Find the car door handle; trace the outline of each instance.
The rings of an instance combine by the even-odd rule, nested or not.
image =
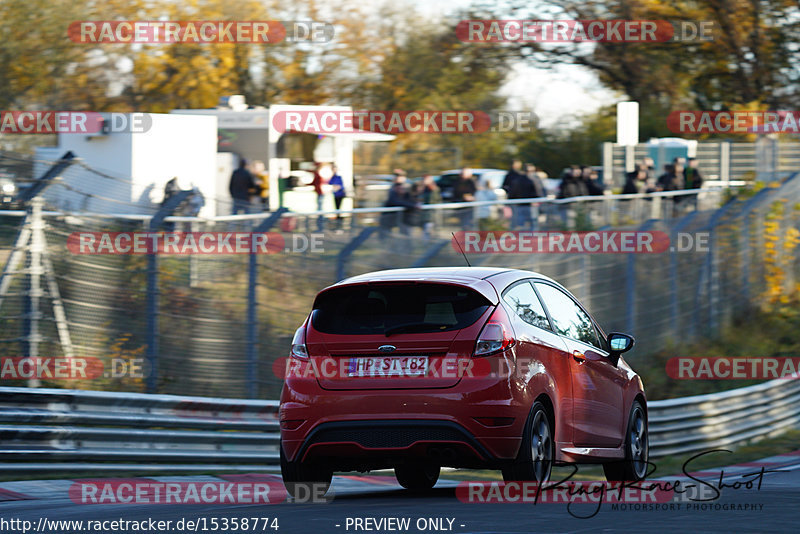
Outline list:
[[[586,359],[585,355],[581,352],[577,350],[573,350],[573,358],[579,363],[583,363]]]

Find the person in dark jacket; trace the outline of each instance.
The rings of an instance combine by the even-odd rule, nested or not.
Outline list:
[[[521,194],[521,190],[525,185],[523,182],[525,176],[522,171],[522,162],[518,159],[514,159],[510,169],[504,178],[501,189],[505,190],[507,198],[510,200],[522,198]],[[511,223],[512,229],[521,224],[520,222],[524,215],[519,204],[511,204]]]
[[[520,177],[524,176],[522,170],[522,161],[516,159],[512,161],[511,168],[506,175],[503,182],[502,187],[506,192],[508,198],[520,198],[518,197],[514,197],[514,190],[517,185],[517,181]]]
[[[233,200],[233,214],[236,215],[241,211],[245,214],[250,214],[250,199],[253,192],[256,188],[254,177],[247,168],[247,160],[241,159],[238,167],[232,174],[229,186],[229,191]]]
[[[562,176],[562,180],[559,189],[558,198],[563,199],[581,196],[588,196],[589,193],[586,184],[582,178],[582,172],[579,166],[573,165],[570,169],[566,170]],[[569,225],[570,217],[574,203],[561,203],[558,207],[562,221],[565,227]]]
[[[624,194],[636,194],[648,192],[647,189],[647,171],[641,168],[639,168],[635,171],[626,174],[626,180],[622,192]]]
[[[582,172],[580,167],[574,165],[562,175],[562,180],[559,189],[558,198],[569,198],[579,196],[587,196],[589,192],[585,183],[582,179]]]
[[[475,195],[477,191],[477,186],[473,176],[473,172],[471,168],[463,168],[459,179],[454,186],[453,197],[453,202],[471,202],[475,201]],[[467,208],[462,208],[458,209],[458,215],[461,220],[462,228],[466,230],[472,229],[474,225],[474,211],[472,207]]]
[[[703,179],[702,175],[697,167],[697,159],[693,157],[688,159],[686,168],[684,170],[684,189],[702,189]],[[687,195],[686,201],[687,199],[688,206],[692,206],[697,210],[698,194]]]
[[[582,179],[590,196],[604,195],[604,190],[602,186],[598,181],[598,174],[592,167],[586,166],[581,167]]]
[[[657,189],[660,191],[675,191],[683,189],[682,169],[677,169],[675,164],[666,164],[664,167],[665,172],[657,178]]]
[[[380,223],[383,233],[396,226],[400,227],[402,233],[409,234],[409,224],[412,211],[419,210],[420,204],[415,199],[407,182],[407,178],[405,174],[397,174],[383,207],[403,207],[407,209],[402,213],[394,212],[382,213]]]
[[[546,196],[543,184],[536,171],[536,167],[532,164],[527,164],[525,168],[525,174],[522,174],[515,179],[513,191],[513,198],[524,199],[540,198]],[[512,220],[512,229],[521,227],[530,229],[535,227],[535,219],[538,220],[538,207],[535,214],[531,203],[512,204],[512,212],[514,216]]]
[[[689,158],[684,172],[685,188],[688,189],[699,189],[702,187],[703,179],[701,172],[697,167],[697,158]]]

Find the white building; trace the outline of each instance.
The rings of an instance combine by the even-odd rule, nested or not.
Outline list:
[[[303,129],[283,132],[273,124],[272,118],[283,112],[293,112],[321,114],[326,112],[347,113],[353,110],[348,106],[313,106],[273,105],[268,108],[248,109],[240,94],[223,99],[228,106],[215,109],[190,109],[172,110],[173,114],[217,117],[219,132],[217,189],[226,191],[231,175],[241,157],[251,162],[262,162],[269,174],[269,189],[270,209],[275,210],[282,204],[295,212],[316,211],[316,195],[310,182],[316,162],[336,165],[338,174],[342,177],[347,195],[353,196],[353,144],[358,141],[390,141],[396,136],[363,131],[321,134],[317,132]],[[291,175],[298,179],[299,185],[283,194],[283,200],[277,193],[279,189],[279,178]],[[334,210],[332,195],[327,193],[323,210]],[[352,199],[346,198],[342,205],[342,209],[351,209]],[[230,203],[218,202],[218,211],[229,209]]]
[[[57,147],[37,148],[36,155],[38,160],[55,160],[70,150],[89,167],[111,176],[106,177],[74,164],[62,177],[65,186],[53,185],[46,190],[44,196],[48,202],[63,210],[103,213],[153,213],[163,199],[164,185],[175,176],[181,188],[186,189],[197,186],[206,199],[200,216],[216,216],[216,203],[211,201],[221,195],[227,196],[227,188],[223,191],[217,191],[217,119],[213,116],[179,116],[167,114],[146,114],[148,118],[143,129],[132,128],[104,133],[60,133]],[[125,117],[130,124],[137,114],[115,114],[116,118]],[[46,166],[43,162],[34,172],[37,177],[44,172]],[[112,114],[101,114],[110,118]]]

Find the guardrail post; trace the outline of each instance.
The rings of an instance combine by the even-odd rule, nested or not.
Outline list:
[[[252,248],[249,257],[247,300],[247,320],[246,347],[248,396],[255,399],[258,395],[258,358],[257,297],[256,293],[258,265],[257,257]],[[288,209],[282,206],[255,228],[251,235],[269,231],[279,220]]]

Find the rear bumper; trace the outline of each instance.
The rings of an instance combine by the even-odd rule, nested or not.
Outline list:
[[[453,388],[443,389],[339,391],[324,390],[310,380],[284,388],[280,406],[281,439],[285,457],[291,461],[326,461],[342,468],[362,469],[389,467],[406,459],[428,459],[444,466],[471,467],[496,465],[516,458],[529,408],[528,403],[512,397],[506,381],[466,380]],[[497,418],[503,418],[502,425],[494,426]]]
[[[336,465],[338,469],[359,470],[386,468],[405,462],[431,461],[440,465],[473,466],[491,464],[495,459],[471,434],[458,424],[446,421],[426,420],[371,420],[325,423],[317,426],[302,443],[294,456],[308,462],[322,461]]]

